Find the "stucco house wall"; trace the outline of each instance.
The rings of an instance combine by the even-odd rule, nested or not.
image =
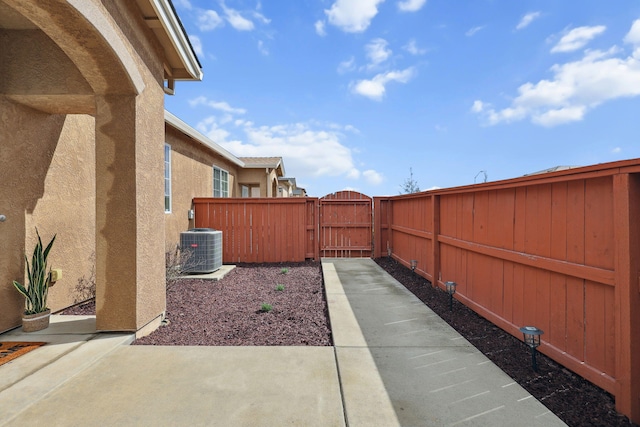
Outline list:
[[[97,330],[137,331],[159,322],[165,309],[164,262],[165,229],[156,225],[164,220],[163,196],[164,114],[165,79],[201,79],[199,65],[167,1],[131,0],[88,0],[80,2],[27,0],[0,0],[0,121],[0,181],[0,213],[8,218],[0,224],[0,241],[4,242],[0,256],[0,332],[19,325],[24,303],[11,284],[11,280],[24,280],[25,271],[24,254],[32,251],[37,227],[45,240],[58,236],[51,254],[51,267],[63,269],[63,277],[51,290],[50,305],[53,311],[72,302],[76,284],[92,275],[92,256],[95,252]],[[172,40],[187,48],[178,50]]]
[[[244,163],[244,167],[239,170],[238,181],[240,186],[244,185],[251,186],[259,186],[260,190],[260,197],[278,197],[278,178],[284,177],[284,165],[281,157],[240,157],[239,159]]]
[[[165,139],[167,144],[171,145],[171,192],[172,204],[170,213],[165,213],[165,228],[166,250],[173,251],[179,243],[180,232],[185,231],[194,226],[193,220],[188,220],[188,212],[192,207],[192,198],[197,197],[213,197],[213,165],[229,172],[229,197],[238,197],[239,188],[237,184],[238,165],[226,158],[215,152],[201,141],[195,140],[179,130],[167,123]]]
[[[88,283],[95,265],[95,158],[94,133],[95,119],[88,115],[52,115],[37,111],[0,97],[0,119],[3,124],[20,123],[19,127],[0,125],[0,141],[13,141],[21,143],[3,144],[0,153],[0,167],[3,183],[0,200],[0,212],[6,216],[6,221],[0,225],[0,238],[4,248],[0,254],[0,331],[20,324],[20,314],[24,307],[24,300],[11,285],[12,279],[24,283],[24,250],[29,258],[36,242],[35,227],[47,243],[56,233],[57,237],[50,258],[50,266],[63,271],[63,278],[50,289],[49,306],[54,311],[73,304],[77,297],[76,287]]]

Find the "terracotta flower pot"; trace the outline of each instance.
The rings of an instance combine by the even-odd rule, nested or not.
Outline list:
[[[24,332],[34,332],[42,330],[48,328],[50,320],[51,309],[44,312],[28,315],[23,314],[22,321],[22,328]]]

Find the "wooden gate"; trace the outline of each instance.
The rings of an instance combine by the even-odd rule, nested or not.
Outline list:
[[[371,257],[373,252],[373,243],[372,198],[363,194],[353,191],[341,191],[325,196],[319,200],[320,257]]]

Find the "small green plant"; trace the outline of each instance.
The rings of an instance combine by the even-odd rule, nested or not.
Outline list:
[[[25,259],[27,271],[27,285],[25,286],[16,281],[12,281],[14,286],[25,298],[25,309],[24,313],[27,315],[41,313],[48,310],[47,304],[48,290],[50,282],[50,271],[48,271],[47,261],[48,255],[56,238],[55,234],[45,249],[42,243],[41,238],[36,228],[36,232],[38,240],[33,252],[31,264],[25,254]]]
[[[278,291],[284,291],[285,287],[283,284],[278,284],[275,289]]]
[[[285,267],[281,269],[281,274],[287,274],[289,271],[289,269]]]
[[[273,308],[271,304],[265,303],[264,302],[261,306],[261,307],[260,311],[265,312],[270,312],[272,309]]]

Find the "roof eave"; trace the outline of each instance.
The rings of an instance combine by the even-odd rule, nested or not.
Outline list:
[[[170,0],[148,0],[155,11],[161,24],[170,40],[182,63],[186,72],[189,77],[177,77],[176,80],[195,80],[200,81],[204,76],[196,56],[188,40],[188,38],[171,4]]]
[[[205,136],[165,109],[165,122],[169,124],[181,132],[187,135],[224,158],[238,166],[243,168],[245,167],[245,163],[215,142]]]

